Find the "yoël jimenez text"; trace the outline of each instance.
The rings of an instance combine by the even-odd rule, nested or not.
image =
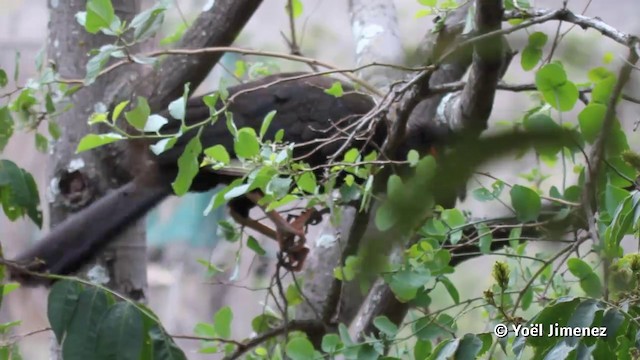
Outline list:
[[[539,324],[534,324],[526,325],[522,324],[516,325],[512,325],[512,330],[517,338],[519,336],[530,337],[578,337],[607,337],[607,331],[606,327],[583,327],[561,326],[557,323],[547,325]]]

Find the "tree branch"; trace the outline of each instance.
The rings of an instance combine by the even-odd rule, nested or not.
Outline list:
[[[404,61],[404,56],[396,12],[393,2],[382,0],[349,0],[349,8],[352,32],[356,45],[356,64],[361,65],[374,62],[380,62],[401,65]],[[383,91],[388,88],[391,82],[401,78],[403,74],[396,69],[391,68],[383,69],[370,68],[361,75],[365,80]]]
[[[185,33],[176,47],[193,49],[231,45],[262,2],[261,0],[216,0],[211,9],[200,14],[193,24]],[[191,90],[195,90],[223,55],[223,53],[205,53],[193,56],[179,56],[168,58],[151,74],[144,81],[143,89],[136,89],[144,94],[151,94],[148,99],[151,109],[156,110],[164,107],[182,94],[184,83],[191,83]]]
[[[503,20],[522,19],[529,19],[534,20],[534,23],[540,23],[552,20],[556,20],[568,22],[577,25],[586,30],[590,28],[600,32],[603,35],[627,47],[637,46],[637,37],[620,31],[598,18],[591,18],[580,14],[576,14],[565,8],[557,10],[541,9],[532,9],[524,11],[513,10],[504,12]]]
[[[493,105],[497,84],[502,75],[503,56],[504,52],[502,38],[488,38],[475,44],[474,49],[473,61],[468,80],[458,99],[458,103],[453,105],[455,109],[453,118],[448,123],[452,129],[463,129],[467,132],[479,135],[486,128]],[[476,5],[476,16],[475,21],[476,29],[481,35],[501,29],[503,9],[501,0],[477,0]]]
[[[490,113],[496,86],[501,74],[503,59],[502,44],[494,39],[486,39],[493,44],[486,49],[487,44],[483,41],[475,42],[472,75],[461,96],[459,115],[446,122],[449,128],[463,128],[484,129]],[[422,101],[419,106],[416,106],[421,96],[428,94],[428,86],[440,84],[444,81],[458,80],[464,73],[468,65],[465,55],[455,57],[454,54],[464,52],[464,47],[449,41],[446,46],[433,42],[433,50],[439,58],[453,62],[448,66],[441,66],[438,73],[425,77],[424,81],[417,84],[413,91],[407,94],[397,113],[399,125],[394,124],[391,141],[404,138],[402,121],[407,125],[407,131],[417,131],[422,127],[433,125],[433,117],[428,116],[429,112],[435,113],[443,97],[430,98]],[[372,322],[377,316],[384,315],[396,324],[401,323],[408,310],[408,304],[399,302],[389,287],[382,279],[378,279],[374,285],[350,329],[350,333],[360,341],[368,334],[378,332]],[[502,2],[498,0],[476,0],[476,29],[482,35],[500,28],[502,16]],[[466,14],[466,8],[459,9],[461,15]],[[411,117],[407,115],[414,111]],[[481,103],[488,100],[488,104]],[[486,76],[481,72],[487,72]]]

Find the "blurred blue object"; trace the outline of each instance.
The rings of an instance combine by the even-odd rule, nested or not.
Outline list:
[[[162,247],[170,243],[187,243],[189,247],[213,247],[217,242],[217,231],[218,223],[224,216],[224,208],[221,207],[211,212],[206,216],[202,215],[217,190],[204,193],[189,193],[178,199],[174,198],[170,200],[174,206],[160,206],[149,213],[146,219],[147,238],[149,246],[156,247]]]

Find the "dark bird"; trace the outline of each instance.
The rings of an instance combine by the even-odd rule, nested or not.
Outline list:
[[[266,115],[275,109],[276,113],[264,138],[271,140],[280,129],[284,130],[283,142],[299,144],[293,150],[294,158],[301,158],[312,167],[325,164],[331,156],[341,149],[353,130],[353,124],[376,105],[368,95],[357,92],[351,85],[343,83],[344,96],[336,97],[325,92],[338,80],[327,77],[319,76],[283,81],[284,78],[299,77],[303,73],[282,73],[229,88],[230,103],[228,107],[237,128],[250,127],[258,132]],[[162,200],[173,193],[171,185],[178,172],[177,161],[189,141],[198,131],[192,130],[181,136],[173,147],[157,156],[150,154],[152,164],[130,182],[106,195],[53,228],[47,236],[17,258],[11,272],[13,278],[26,284],[47,284],[52,280],[33,273],[69,274],[78,270],[129,225],[142,217]],[[276,231],[249,218],[249,210],[256,205],[262,195],[258,192],[250,192],[229,202],[232,216],[240,223],[279,240],[282,251],[288,253],[290,265],[295,270],[302,265],[307,248],[291,239],[298,238],[304,239],[304,227],[313,211],[307,211],[290,224],[274,211],[267,212],[268,217],[276,224]],[[230,156],[235,158],[234,139],[228,128],[223,115],[217,121],[202,128],[200,140],[204,148],[219,144],[225,147]],[[221,184],[228,184],[242,175],[216,171],[203,167],[193,180],[190,191],[207,191]],[[369,131],[369,136],[355,136],[345,149],[358,148],[364,153],[381,147],[387,135],[386,123],[380,122]],[[436,135],[423,130],[408,133],[399,153],[406,153],[411,148],[427,149],[435,143]],[[189,100],[186,109],[186,123],[191,124],[207,119],[211,111],[200,96]],[[171,120],[160,130],[167,133],[175,133],[182,123],[178,120]],[[322,170],[315,175],[322,180]],[[330,138],[334,141],[321,141]]]

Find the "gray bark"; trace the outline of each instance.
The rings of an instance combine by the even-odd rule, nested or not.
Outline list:
[[[54,227],[71,214],[89,205],[111,188],[121,185],[124,179],[123,174],[118,171],[119,166],[114,167],[109,165],[122,161],[122,154],[117,148],[113,147],[105,151],[74,154],[79,140],[88,133],[97,131],[89,128],[87,121],[96,104],[103,101],[104,90],[109,84],[133,69],[125,67],[98,79],[93,85],[77,91],[69,100],[75,106],[55,119],[63,131],[60,138],[53,146],[49,164],[49,179],[48,200],[50,204],[50,226]],[[49,59],[54,62],[61,76],[65,78],[84,78],[89,50],[113,42],[113,38],[102,35],[92,35],[86,32],[75,19],[76,12],[85,11],[86,1],[71,0],[63,3],[55,1],[49,2],[50,15],[47,54]],[[146,249],[144,240],[144,224],[140,222],[118,238],[117,242],[93,264],[92,272],[104,272],[109,279],[108,286],[133,299],[144,301],[146,288]],[[113,4],[117,15],[123,20],[130,21],[139,11],[139,1],[114,0]],[[54,338],[52,344],[52,358],[62,358]],[[105,161],[107,157],[112,161]]]
[[[49,172],[51,180],[49,185],[51,222],[52,227],[64,220],[67,216],[87,206],[110,189],[122,185],[127,179],[127,175],[120,171],[124,157],[120,150],[114,147],[97,152],[74,153],[78,142],[85,134],[98,130],[89,126],[87,121],[94,109],[94,105],[104,101],[104,90],[112,83],[135,70],[130,67],[124,67],[99,78],[94,84],[78,91],[68,100],[75,106],[56,119],[62,131],[62,135],[53,147]],[[70,1],[63,4],[59,2],[49,2],[50,15],[48,49],[48,56],[56,65],[61,76],[65,78],[84,78],[88,56],[88,51],[113,42],[113,37],[99,34],[93,35],[87,33],[75,19],[76,12],[85,11],[86,1]],[[144,225],[140,223],[133,227],[119,238],[114,246],[96,261],[101,266],[90,269],[95,274],[108,269],[109,286],[123,294],[137,300],[144,300],[144,293],[146,286],[146,250],[144,240]],[[139,1],[130,1],[120,0],[112,2],[117,15],[128,23],[140,10]]]
[[[360,66],[373,63],[399,65],[404,65],[405,59],[395,7],[392,1],[378,0],[349,0],[350,17],[353,36],[356,44],[356,64]],[[402,78],[404,72],[392,67],[380,66],[366,68],[358,75],[371,84],[382,90],[386,90],[392,81]]]

